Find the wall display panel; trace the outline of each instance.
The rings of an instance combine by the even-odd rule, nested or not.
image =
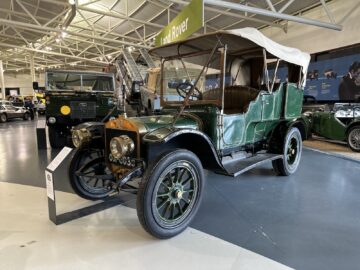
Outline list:
[[[354,53],[349,55],[345,55],[338,53],[331,53],[328,57],[332,59],[324,59],[316,61],[311,61],[308,69],[306,85],[304,92],[305,95],[309,95],[314,97],[319,101],[360,101],[360,53]],[[287,67],[283,66],[278,69],[276,81],[286,81]],[[318,57],[316,55],[311,58],[326,58],[321,55]],[[273,69],[269,71],[271,79],[273,75]]]

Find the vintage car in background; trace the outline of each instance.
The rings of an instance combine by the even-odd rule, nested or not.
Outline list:
[[[0,100],[0,122],[2,123],[6,122],[10,119],[21,118],[24,120],[29,120],[30,116],[30,111],[23,107],[18,107],[13,105],[10,101],[4,100]]]
[[[316,110],[307,110],[302,113],[307,118],[311,132],[317,135],[328,139],[347,142],[350,149],[356,152],[360,152],[360,103],[335,103],[331,110],[328,105],[323,105],[324,107],[320,107]]]
[[[54,148],[59,148],[67,145],[71,145],[71,128],[83,122],[92,121],[100,121],[109,116],[109,114],[114,116],[118,114],[117,108],[118,102],[113,73],[109,73],[70,71],[50,70],[45,72],[46,78],[45,82],[46,90],[46,120],[48,128],[50,145]]]
[[[324,111],[329,111],[330,109],[330,108],[329,104],[325,103],[318,103],[315,97],[310,95],[304,95],[303,100],[302,113],[306,113],[307,116],[309,112]],[[306,116],[303,117],[307,118]],[[309,128],[310,130],[310,127]]]
[[[144,85],[140,86],[140,93],[141,101],[139,105],[138,111],[140,115],[144,112],[146,115],[157,114],[162,108],[160,104],[160,88],[161,84],[160,75],[161,68],[153,68],[149,69],[144,81]],[[181,88],[188,88],[190,84],[194,82],[199,71],[200,70],[188,68],[187,74],[180,74],[185,71],[183,71],[177,67],[167,71],[167,77],[163,79],[165,82],[164,87],[166,87],[163,98],[166,101],[182,101],[185,97],[184,93]],[[190,76],[187,79],[186,76]],[[202,77],[201,80],[205,80]]]
[[[265,162],[271,161],[275,172],[284,176],[294,174],[298,168],[302,152],[302,140],[306,139],[306,125],[301,117],[303,93],[310,56],[296,49],[282,46],[270,40],[253,27],[235,30],[222,31],[204,35],[155,48],[149,52],[161,59],[160,86],[159,96],[161,109],[160,114],[155,116],[133,117],[120,116],[105,123],[86,123],[76,126],[72,132],[73,142],[77,149],[70,163],[69,172],[70,183],[77,194],[84,198],[93,200],[105,198],[119,190],[137,193],[137,212],[140,222],[146,231],[157,238],[169,238],[182,232],[189,224],[197,212],[203,195],[205,182],[204,169],[234,177]],[[288,67],[288,82],[275,83],[275,78],[280,61]],[[170,83],[185,80],[183,84],[177,84],[176,89],[178,100],[165,100]],[[268,61],[276,61],[275,76],[270,79],[267,66]],[[220,78],[218,87],[207,88],[206,78]],[[177,77],[169,78],[168,72],[172,73],[175,66],[183,70]],[[194,81],[187,71],[196,68],[197,72]],[[138,188],[136,181],[141,178]]]

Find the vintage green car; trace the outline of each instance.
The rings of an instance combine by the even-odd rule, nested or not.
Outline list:
[[[66,145],[71,145],[71,128],[83,122],[90,121],[100,121],[108,115],[111,110],[117,106],[118,100],[115,93],[115,88],[114,75],[110,73],[75,71],[70,71],[50,70],[45,73],[46,79],[45,83],[46,87],[46,120],[48,127],[50,144],[52,148],[60,148]]]
[[[236,30],[215,32],[153,49],[149,53],[161,59],[161,77],[160,100],[162,108],[160,115],[128,118],[122,115],[106,123],[86,123],[75,127],[72,134],[73,142],[77,149],[71,161],[69,172],[70,181],[76,193],[87,199],[103,199],[118,190],[137,192],[137,212],[140,222],[146,231],[157,238],[169,238],[182,232],[189,224],[199,208],[205,182],[204,169],[234,177],[266,161],[272,161],[275,172],[280,175],[291,175],[297,170],[302,152],[302,141],[306,136],[305,124],[301,117],[303,90],[310,56],[296,49],[284,47],[272,41],[253,28],[246,28]],[[288,82],[275,83],[274,78],[269,78],[267,64],[271,61],[275,61],[277,71],[280,62],[288,66]],[[168,100],[164,99],[170,81],[184,81],[177,85],[177,94],[185,98]],[[198,73],[194,81],[188,78],[187,69],[197,69]],[[182,70],[180,78],[173,72],[174,68]],[[174,79],[166,75],[168,71],[172,72]],[[135,179],[142,177],[138,187]]]
[[[335,103],[331,110],[329,106],[321,107],[319,105],[320,110],[311,111],[311,110],[304,111],[303,115],[308,119],[309,127],[308,129],[313,133],[319,136],[332,140],[343,141],[347,142],[350,149],[356,152],[360,152],[360,103]]]

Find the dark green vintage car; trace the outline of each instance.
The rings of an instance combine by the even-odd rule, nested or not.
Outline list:
[[[347,142],[350,149],[356,152],[360,152],[360,103],[335,103],[331,110],[329,106],[319,107],[324,109],[312,111],[310,110],[304,112],[303,115],[307,118],[311,132],[319,136],[332,140],[343,141]]]
[[[115,93],[115,88],[114,75],[110,73],[50,70],[45,73],[46,77],[46,120],[49,132],[49,139],[51,147],[56,148],[62,147],[71,142],[71,128],[83,122],[90,121],[100,121],[109,114],[109,113],[117,104],[117,99]]]
[[[77,126],[72,133],[73,143],[78,147],[69,167],[69,177],[74,190],[81,196],[88,199],[103,199],[118,190],[137,192],[137,211],[140,222],[146,231],[157,238],[169,238],[181,232],[187,227],[199,208],[205,182],[204,169],[234,177],[266,161],[272,161],[275,172],[280,175],[289,175],[295,173],[300,161],[302,150],[302,141],[306,136],[305,124],[301,117],[301,111],[305,78],[310,57],[296,49],[284,47],[268,39],[255,29],[247,28],[238,30],[217,32],[155,48],[149,52],[161,59],[161,75],[160,100],[162,109],[160,115],[128,118],[124,114],[106,123],[88,123]],[[281,61],[288,66],[288,83],[275,83],[276,72]],[[267,64],[272,60],[276,65],[275,75],[269,79]],[[182,82],[176,85],[177,98],[166,99],[168,90],[174,95],[172,81]],[[135,180],[141,178],[138,187]],[[187,75],[191,68],[192,78]],[[167,75],[170,70],[173,77]],[[183,70],[177,73],[173,70]],[[193,76],[196,69],[197,75]]]

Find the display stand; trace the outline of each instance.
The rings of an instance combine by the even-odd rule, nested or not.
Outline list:
[[[47,149],[46,131],[46,121],[43,119],[38,119],[37,122],[36,130],[37,142],[37,148],[40,149]]]
[[[68,147],[64,147],[45,169],[45,177],[47,193],[48,201],[48,210],[49,218],[53,223],[57,225],[65,223],[72,220],[92,214],[97,212],[102,211],[117,205],[124,203],[124,201],[118,196],[109,197],[107,200],[103,200],[99,203],[79,209],[57,215],[56,202],[56,194],[57,184],[56,184],[59,172],[58,171],[61,166],[60,166],[73,151],[73,149]],[[60,180],[64,180],[63,178]]]

